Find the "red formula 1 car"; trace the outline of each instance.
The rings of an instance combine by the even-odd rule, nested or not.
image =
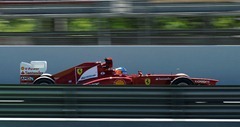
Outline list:
[[[86,62],[68,69],[52,75],[45,73],[47,69],[47,61],[31,61],[31,63],[21,62],[20,67],[20,83],[23,84],[70,84],[93,85],[107,85],[111,84],[116,85],[145,85],[149,86],[170,85],[179,85],[183,86],[190,85],[214,85],[219,81],[214,79],[198,78],[192,78],[187,75],[182,73],[176,74],[143,74],[139,70],[138,74],[134,74],[128,75],[125,68],[121,67],[113,69],[113,63],[111,58],[106,58],[104,62]]]

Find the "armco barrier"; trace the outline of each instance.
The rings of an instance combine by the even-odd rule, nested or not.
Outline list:
[[[240,87],[232,86],[228,87],[224,86],[219,87],[202,87],[198,86],[194,87],[175,87],[171,86],[155,87],[142,87],[110,86],[82,86],[76,85],[72,86],[62,85],[45,86],[37,85],[0,85],[0,117],[9,118],[17,118],[21,117],[28,118],[144,118],[189,119],[240,119]]]
[[[94,0],[78,1],[73,1],[15,1],[0,1],[0,13],[1,13],[0,17],[74,17],[78,16],[91,17],[98,17],[99,15],[108,17],[113,16],[122,16],[122,14],[129,17],[143,15],[143,14],[152,15],[158,14],[165,15],[191,15],[189,14],[196,15],[239,15],[239,10],[240,4],[236,0],[228,2],[224,1],[207,2],[209,3],[198,1],[200,2],[180,3],[176,3],[172,2],[168,3],[163,3],[147,1],[123,1],[119,2],[116,0]]]

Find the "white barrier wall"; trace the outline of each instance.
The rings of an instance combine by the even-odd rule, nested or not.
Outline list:
[[[215,78],[221,81],[217,85],[240,85],[240,46],[0,46],[0,57],[1,61],[0,66],[1,73],[0,78],[0,84],[14,84],[19,83],[19,65],[21,61],[28,62],[32,60],[44,60],[48,61],[48,68],[47,72],[53,74],[83,62],[96,61],[104,61],[104,57],[113,57],[114,67],[122,66],[127,68],[129,74],[133,73],[137,73],[138,70],[142,70],[145,73],[185,73],[193,77]]]

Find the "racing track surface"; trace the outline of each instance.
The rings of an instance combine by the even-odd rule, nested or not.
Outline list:
[[[239,93],[240,87],[233,86],[229,87],[224,86],[216,87],[131,87],[107,87],[93,86],[89,87],[83,86],[76,86],[45,85],[47,86],[40,85],[36,86],[28,85],[19,85],[1,85],[0,100],[1,105],[0,112],[0,125],[10,127],[20,127],[24,126],[29,127],[40,127],[44,126],[59,127],[63,127],[70,125],[92,127],[96,126],[101,127],[111,126],[138,127],[141,125],[155,127],[185,127],[190,125],[196,127],[208,126],[215,127],[224,127],[239,126],[240,119],[239,104]],[[200,101],[205,99],[206,103],[196,103]],[[217,102],[223,101],[225,102],[221,104]],[[234,99],[236,101],[227,101]],[[189,102],[197,101],[194,103],[189,103]]]
[[[53,74],[83,62],[94,61],[102,61],[106,57],[113,57],[114,67],[122,66],[127,68],[129,74],[135,73],[139,70],[141,70],[145,73],[178,73],[182,72],[186,73],[192,77],[201,77],[212,78],[220,80],[219,85],[236,85],[240,84],[239,76],[240,70],[240,46],[158,46],[152,45],[154,46],[0,46],[0,57],[1,61],[0,66],[1,73],[0,78],[0,84],[15,84],[19,83],[19,65],[21,61],[29,62],[32,60],[44,60],[48,61],[48,72]]]

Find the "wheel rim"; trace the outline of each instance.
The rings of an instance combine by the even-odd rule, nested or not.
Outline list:
[[[188,86],[190,84],[183,82],[181,82],[176,85],[180,86]]]
[[[41,85],[49,85],[49,83],[43,82],[41,83],[39,84]]]

